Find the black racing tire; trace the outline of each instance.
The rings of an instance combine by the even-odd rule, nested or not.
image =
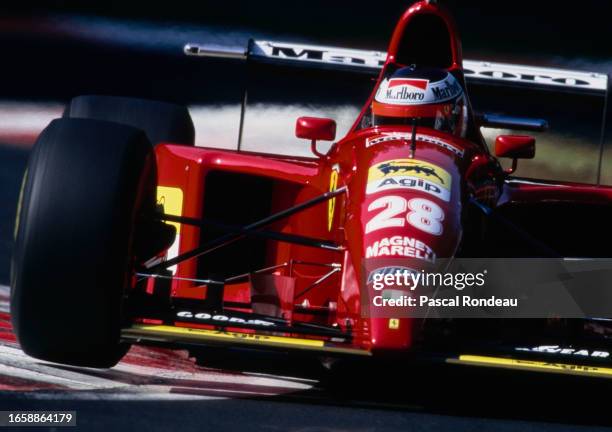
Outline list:
[[[142,131],[128,126],[97,120],[64,118],[52,121],[40,135],[30,156],[18,207],[11,275],[11,318],[17,339],[25,353],[43,360],[88,367],[113,367],[127,351],[129,346],[120,342],[120,330],[124,322],[124,298],[130,287],[135,261],[133,251],[139,217],[155,208],[156,167],[152,146]]]
[[[113,96],[93,95],[83,95],[72,99],[64,111],[63,117],[74,118],[84,118],[110,121],[138,128],[145,132],[151,143],[156,144],[162,142],[166,142],[193,146],[195,142],[195,129],[187,107],[171,103],[143,99]]]

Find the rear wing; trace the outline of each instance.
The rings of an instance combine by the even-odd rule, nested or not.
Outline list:
[[[466,84],[473,89],[490,87],[510,90],[535,90],[557,95],[593,96],[601,99],[602,103],[600,132],[598,137],[599,153],[596,181],[600,185],[606,128],[608,89],[608,75],[601,73],[472,60],[463,60],[463,68]],[[374,76],[378,75],[387,58],[387,52],[268,41],[261,41],[250,39],[246,49],[218,49],[208,46],[190,43],[184,46],[184,53],[189,56],[243,61],[248,62],[335,71]],[[547,120],[502,115],[491,113],[479,113],[477,117],[481,126],[488,127],[521,130],[542,131],[548,128]],[[238,151],[241,147],[247,99],[247,88],[243,92],[238,139]]]
[[[309,68],[325,69],[377,75],[385,62],[387,56],[387,52],[350,49],[333,47],[267,41],[250,40],[246,50],[231,50],[213,49],[199,44],[188,44],[183,48],[186,55],[192,56],[247,60],[264,63],[272,63]],[[464,73],[467,83],[528,87],[565,92],[585,92],[606,95],[608,90],[608,76],[604,74],[563,69],[549,68],[469,60],[464,60],[463,65]]]

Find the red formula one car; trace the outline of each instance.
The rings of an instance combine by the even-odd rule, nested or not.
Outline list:
[[[470,364],[567,370],[567,364],[559,360],[583,350],[574,372],[610,375],[612,370],[601,364],[608,352],[569,344],[568,338],[544,347],[537,338],[532,346],[500,356],[466,348],[465,341],[498,340],[502,332],[525,336],[525,325],[544,331],[551,323],[516,320],[510,325],[467,323],[399,317],[372,317],[373,276],[405,269],[415,271],[435,269],[439,259],[469,256],[532,256],[536,246],[553,248],[563,256],[605,256],[607,245],[587,244],[610,219],[612,189],[598,186],[516,179],[489,153],[479,126],[541,130],[547,126],[544,121],[473,114],[465,82],[606,92],[606,77],[578,72],[463,61],[458,33],[448,13],[434,2],[422,1],[410,7],[396,26],[387,53],[251,41],[246,53],[222,53],[187,44],[185,53],[195,56],[222,56],[319,68],[340,68],[379,74],[374,89],[348,134],[323,154],[317,148],[317,140],[335,140],[335,122],[331,119],[304,117],[297,119],[296,136],[311,141],[313,157],[303,158],[194,147],[194,128],[186,108],[170,104],[107,96],[84,96],[73,99],[61,119],[53,120],[40,136],[31,155],[20,197],[13,264],[11,308],[15,332],[24,351],[33,357],[62,363],[98,367],[113,367],[134,343],[174,346],[226,346],[311,353],[323,357],[345,356],[372,357],[390,354],[441,353],[446,361]],[[535,140],[528,136],[503,135],[496,140],[495,155],[513,160],[535,157]],[[523,227],[520,236],[495,222],[498,215]],[[569,333],[576,331],[574,321],[553,324]],[[579,233],[564,228],[565,219],[580,225]],[[537,242],[530,242],[527,235],[536,233]]]

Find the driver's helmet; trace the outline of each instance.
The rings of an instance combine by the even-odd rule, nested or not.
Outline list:
[[[467,102],[462,86],[452,74],[443,69],[423,68],[411,66],[398,69],[383,79],[375,95],[372,105],[372,126],[411,125],[416,122],[417,126],[424,126],[465,138],[467,127]]]

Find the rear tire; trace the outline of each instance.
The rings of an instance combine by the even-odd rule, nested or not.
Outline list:
[[[164,102],[134,98],[96,95],[86,95],[73,98],[64,111],[63,117],[93,119],[110,121],[134,127],[143,130],[152,144],[164,142],[194,146],[195,141],[195,132],[193,122],[188,110],[185,106]]]
[[[16,225],[16,238],[12,267],[10,308],[15,333],[24,352],[39,359],[81,366],[110,367],[116,364],[127,351],[128,345],[120,343],[120,332],[123,322],[123,300],[130,287],[135,262],[133,250],[138,216],[154,209],[156,173],[154,154],[150,143],[142,131],[126,126],[104,121],[79,119],[59,119],[51,122],[39,137],[30,156],[20,199]]]

